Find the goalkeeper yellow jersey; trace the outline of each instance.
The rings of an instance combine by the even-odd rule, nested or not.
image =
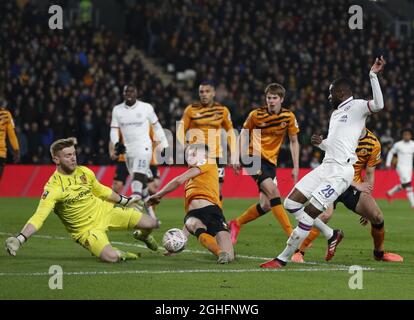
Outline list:
[[[71,175],[65,175],[55,171],[46,184],[37,209],[34,214],[27,223],[33,224],[38,231],[41,228],[45,220],[53,210],[60,219],[69,233],[74,237],[81,234],[95,225],[98,221],[102,213],[106,212],[113,208],[114,204],[105,200],[112,194],[112,190],[102,184],[97,180],[93,171],[80,165]]]

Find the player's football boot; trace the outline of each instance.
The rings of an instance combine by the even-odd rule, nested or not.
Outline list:
[[[143,235],[141,230],[135,230],[133,233],[133,237],[137,240],[144,242],[148,249],[152,250],[153,251],[157,251],[158,249],[158,244],[155,239],[152,235],[147,235],[146,237]]]
[[[397,254],[388,252],[384,252],[382,253],[374,251],[374,259],[378,261],[395,262],[403,262],[403,257]]]
[[[235,220],[231,220],[228,224],[228,225],[230,229],[231,236],[231,240],[233,245],[237,243],[237,238],[240,231],[240,227]]]
[[[291,261],[292,262],[298,263],[302,263],[306,262],[304,260],[304,254],[300,251],[298,251],[292,256]]]
[[[218,257],[217,263],[220,264],[226,264],[230,263],[230,255],[226,252],[221,252]]]
[[[286,266],[286,262],[284,262],[276,258],[261,264],[260,267],[261,268],[275,269],[282,268],[285,266]]]
[[[334,230],[333,236],[328,240],[328,245],[326,254],[325,259],[326,261],[330,261],[333,257],[335,254],[337,247],[342,240],[344,236],[344,234],[342,230]]]
[[[133,253],[120,250],[114,247],[113,247],[117,252],[119,256],[121,261],[133,260],[137,260],[139,257],[139,255]]]
[[[391,203],[393,202],[392,196],[387,192],[386,193],[386,197],[388,202]]]

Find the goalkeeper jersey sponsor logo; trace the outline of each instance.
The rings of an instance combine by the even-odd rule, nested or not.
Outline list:
[[[64,201],[65,204],[72,204],[77,202],[83,198],[84,198],[92,193],[91,192],[90,190],[84,190],[86,191],[82,191],[75,197],[65,200]]]
[[[82,183],[87,184],[88,183],[87,178],[85,174],[84,174],[80,176],[80,179]]]

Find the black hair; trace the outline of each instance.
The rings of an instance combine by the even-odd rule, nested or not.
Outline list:
[[[342,77],[337,79],[332,82],[332,86],[336,88],[345,91],[349,91],[351,94],[353,91],[353,85],[351,81],[347,78]]]
[[[200,87],[201,85],[204,86],[210,86],[214,88],[215,90],[216,86],[216,85],[214,81],[212,80],[204,80],[200,82]]]
[[[125,85],[124,84],[123,91],[124,91],[131,87],[136,91],[137,91],[137,86],[135,84],[129,83]]]
[[[414,135],[413,132],[414,131],[410,128],[405,128],[401,130],[400,135],[402,136],[405,132],[409,132],[412,136]]]

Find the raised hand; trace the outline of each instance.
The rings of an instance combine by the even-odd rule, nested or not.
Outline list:
[[[381,58],[376,58],[375,62],[371,68],[371,72],[373,72],[377,74],[383,71],[383,70],[385,66],[386,62],[383,56],[379,57]]]

